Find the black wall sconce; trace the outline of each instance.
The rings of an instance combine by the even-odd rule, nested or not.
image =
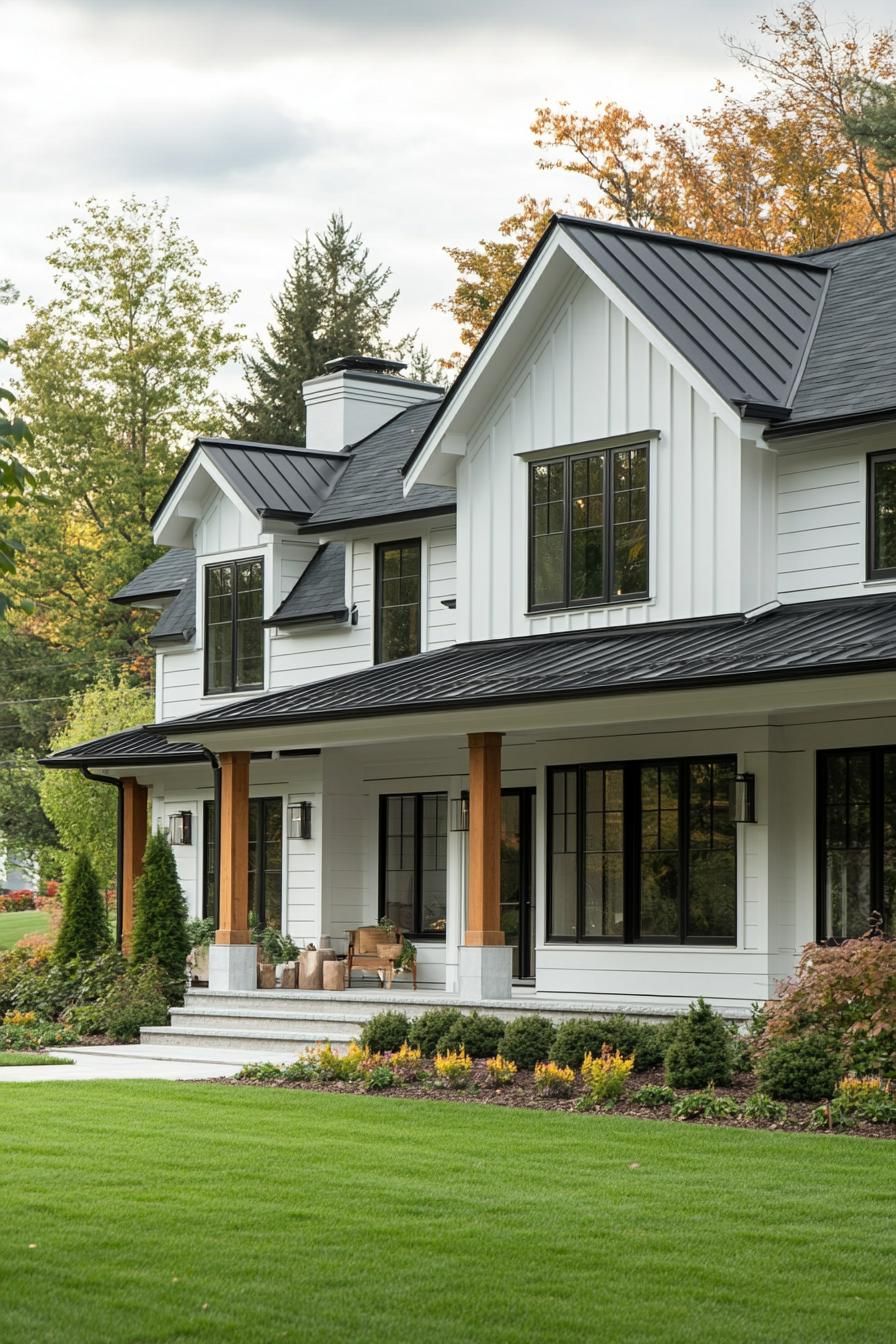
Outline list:
[[[172,846],[188,846],[192,844],[192,813],[188,811],[181,811],[169,815],[168,830],[169,841]]]
[[[310,801],[302,801],[288,806],[288,838],[307,840],[312,837],[311,820],[311,811],[312,805]]]
[[[755,805],[755,775],[751,773],[738,773],[734,778],[731,788],[731,804],[732,818],[735,823],[752,823],[756,822]]]

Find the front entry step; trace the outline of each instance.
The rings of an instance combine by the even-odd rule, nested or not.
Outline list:
[[[145,1027],[140,1030],[140,1045],[156,1045],[166,1047],[190,1047],[198,1049],[279,1052],[300,1054],[322,1041],[320,1035],[299,1030],[277,1031],[267,1029],[247,1030],[236,1023],[229,1028],[185,1027]],[[352,1035],[331,1033],[326,1038],[339,1051],[346,1049],[352,1039]]]

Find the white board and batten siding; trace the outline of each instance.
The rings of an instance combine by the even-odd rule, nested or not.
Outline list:
[[[458,638],[483,639],[686,618],[742,609],[744,598],[752,605],[753,592],[741,593],[742,498],[756,488],[749,473],[743,472],[741,439],[707,399],[590,280],[584,280],[559,305],[517,365],[515,374],[467,440],[469,447],[458,468]],[[650,441],[650,600],[548,614],[527,615],[528,465],[518,454],[554,447],[562,448],[652,430],[660,435]]]
[[[892,426],[880,426],[781,441],[778,453],[777,492],[777,570],[778,596],[782,602],[856,596],[862,593],[883,589],[896,590],[896,581],[866,583],[867,454],[896,447],[896,434]]]

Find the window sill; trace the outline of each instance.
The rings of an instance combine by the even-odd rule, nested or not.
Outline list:
[[[266,689],[264,684],[245,687],[216,691],[212,691],[204,690],[202,698],[205,699],[216,700],[226,696],[236,696],[240,697],[253,695],[263,693]]]
[[[617,609],[627,607],[646,607],[655,605],[657,599],[649,595],[635,595],[618,598],[577,604],[528,608],[524,611],[524,616],[529,619],[541,618],[557,615],[567,615]]]
[[[862,581],[861,586],[864,588],[869,588],[874,589],[896,587],[896,570],[891,575],[882,575],[878,577],[868,578]]]

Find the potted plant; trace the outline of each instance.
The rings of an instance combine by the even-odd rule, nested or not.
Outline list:
[[[195,919],[187,922],[187,931],[191,949],[188,958],[191,981],[208,983],[209,975],[209,946],[214,939],[216,930],[215,920],[210,917],[203,919]]]

